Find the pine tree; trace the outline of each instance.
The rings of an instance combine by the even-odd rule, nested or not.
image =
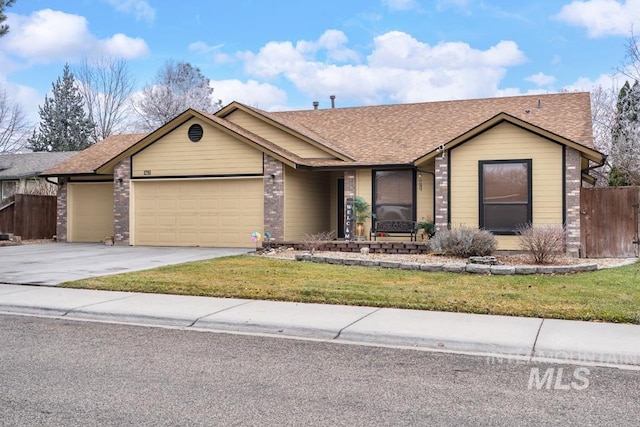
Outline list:
[[[39,107],[40,122],[39,127],[28,141],[29,147],[34,151],[77,151],[85,149],[91,145],[90,138],[95,125],[85,112],[83,99],[75,84],[75,79],[70,70],[69,65],[65,64],[63,71],[63,76],[58,78],[52,86],[52,97],[45,96],[44,106]]]
[[[640,84],[636,81],[632,86],[626,81],[619,93],[615,122],[612,131],[612,143],[610,157],[611,171],[609,185],[613,186],[640,185]]]

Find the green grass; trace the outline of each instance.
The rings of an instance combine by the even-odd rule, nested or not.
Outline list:
[[[273,300],[418,309],[506,315],[632,323],[640,323],[640,263],[595,272],[553,276],[542,275],[528,276],[485,276],[466,274],[440,273],[308,263],[248,256],[237,256],[182,264],[133,273],[106,276],[64,283],[62,287],[141,292]]]

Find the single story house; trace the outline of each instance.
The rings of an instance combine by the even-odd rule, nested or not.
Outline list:
[[[78,153],[76,152],[32,152],[28,153],[9,153],[0,155],[0,201],[17,193],[56,195],[57,188],[55,184],[46,181],[40,174],[45,170],[51,168],[59,163],[68,159]]]
[[[334,230],[340,239],[353,237],[355,227],[348,214],[352,200],[359,195],[370,203],[377,219],[432,220],[438,231],[463,224],[489,230],[497,235],[500,249],[518,249],[515,233],[519,224],[565,224],[567,232],[566,251],[578,256],[580,247],[580,187],[595,183],[588,171],[603,164],[605,156],[594,148],[589,93],[554,94],[346,108],[313,109],[301,111],[266,112],[234,101],[213,115],[189,109],[162,127],[146,135],[112,136],[45,172],[60,179],[57,238],[72,242],[97,241],[113,236],[116,244],[178,246],[253,246],[251,232],[269,232],[277,241],[295,241],[308,234]]]

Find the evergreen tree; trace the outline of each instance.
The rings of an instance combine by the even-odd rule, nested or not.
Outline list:
[[[631,86],[627,81],[620,90],[616,107],[616,116],[612,131],[612,143],[610,157],[611,171],[609,185],[613,186],[640,185],[640,85],[637,81]]]
[[[74,76],[70,71],[69,65],[65,64],[62,76],[53,84],[52,97],[45,96],[44,106],[39,107],[40,122],[39,127],[28,141],[29,147],[34,151],[77,151],[85,149],[91,145],[90,138],[95,125],[85,112],[83,99],[75,84]]]

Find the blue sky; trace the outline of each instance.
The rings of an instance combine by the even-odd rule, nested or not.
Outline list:
[[[226,104],[235,100],[268,110],[311,108],[313,100],[319,100],[322,109],[329,105],[329,95],[336,94],[337,106],[347,106],[500,96],[568,90],[589,90],[595,83],[608,87],[619,84],[613,73],[625,57],[625,45],[633,25],[640,28],[640,0],[539,1],[487,0],[334,0],[313,1],[237,0],[233,2],[216,0],[18,0],[8,11],[10,34],[0,39],[0,84],[23,105],[30,117],[37,120],[37,108],[67,61],[74,67],[83,57],[108,56],[126,59],[136,78],[138,88],[151,81],[159,67],[169,59],[191,62],[213,81],[214,95]]]

